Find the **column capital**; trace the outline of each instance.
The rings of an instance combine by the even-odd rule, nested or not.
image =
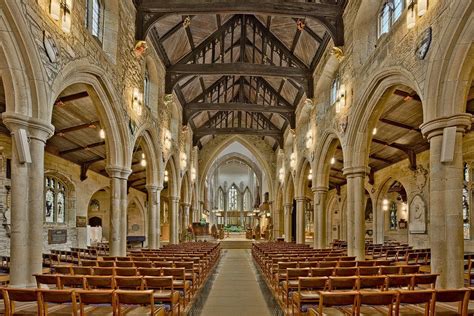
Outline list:
[[[180,204],[184,207],[191,207],[191,204],[189,203],[182,203]]]
[[[6,112],[2,114],[2,121],[12,133],[14,133],[21,128],[25,129],[29,133],[29,137],[32,139],[38,140],[44,143],[54,134],[55,127],[48,122],[20,114],[12,112]]]
[[[327,186],[318,186],[316,187],[312,187],[312,192],[316,194],[317,193],[327,193],[329,189],[328,188]]]
[[[303,200],[303,202],[307,200],[308,199],[304,196],[299,196],[301,197],[295,197],[295,200],[298,202],[302,202]]]
[[[457,127],[457,131],[463,133],[470,129],[471,123],[472,115],[468,113],[464,113],[451,116],[440,117],[424,123],[420,125],[421,133],[422,131],[423,136],[429,140],[431,137],[442,135],[444,128],[451,127]]]
[[[179,202],[180,198],[175,196],[170,196],[169,199],[171,202]]]
[[[345,178],[352,177],[356,177],[361,176],[359,177],[364,177],[370,173],[370,168],[365,166],[362,166],[358,167],[347,167],[343,168],[343,175],[347,177]]]
[[[107,166],[105,169],[109,176],[113,178],[118,178],[123,180],[127,180],[132,171],[132,170],[119,166]]]
[[[148,191],[153,192],[154,192],[158,191],[159,187],[156,185],[151,184],[147,184],[145,187]]]
[[[291,203],[286,203],[282,206],[284,206],[284,208],[292,208],[293,206],[293,204]]]

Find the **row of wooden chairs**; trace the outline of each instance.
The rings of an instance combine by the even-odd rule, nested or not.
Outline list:
[[[40,316],[53,314],[70,315],[115,315],[120,316],[132,313],[136,315],[150,315],[165,316],[165,310],[164,305],[155,305],[154,290],[126,291],[128,290],[105,290],[95,291],[66,289],[67,290],[33,289],[3,288],[1,292],[4,302],[4,315],[35,314]],[[15,303],[25,303],[23,305]]]
[[[320,292],[320,297],[317,305],[308,307],[308,315],[313,316],[338,314],[361,315],[377,314],[392,315],[459,315],[464,316],[471,315],[473,311],[469,311],[468,307],[470,299],[474,299],[474,290],[463,288],[463,289],[404,291],[391,291],[381,292],[359,291],[337,292]]]

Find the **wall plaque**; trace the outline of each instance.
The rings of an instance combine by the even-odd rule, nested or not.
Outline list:
[[[85,216],[76,216],[76,227],[86,227],[87,225],[87,217]]]
[[[50,229],[48,232],[48,244],[63,244],[67,242],[67,230],[65,229]]]

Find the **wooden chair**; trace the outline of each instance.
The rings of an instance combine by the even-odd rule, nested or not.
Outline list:
[[[334,268],[330,267],[332,268],[311,268],[311,276],[316,277],[328,277],[333,275],[334,269]]]
[[[173,315],[180,315],[180,304],[179,293],[174,290],[173,277],[163,276],[159,277],[151,276],[145,276],[144,279],[145,289],[150,291],[150,289],[154,290],[154,295],[153,293],[155,303],[165,303],[165,309]],[[174,313],[177,309],[177,314]],[[166,306],[166,303],[170,305]]]
[[[396,266],[382,266],[381,265],[379,274],[384,275],[392,275],[399,274],[400,270],[400,267]]]
[[[334,271],[334,275],[337,276],[356,276],[358,271],[358,268],[354,267],[348,267],[346,268],[336,268]]]
[[[393,304],[395,303],[398,293],[394,291],[375,292],[361,291],[359,294],[359,298],[357,306],[357,315],[393,315]],[[378,308],[383,306],[386,306],[387,312],[383,311],[379,311]],[[377,309],[374,309],[375,306]]]
[[[159,268],[172,268],[173,266],[173,262],[171,261],[153,261],[153,263],[154,267]]]
[[[131,261],[116,261],[115,264],[116,267],[124,268],[135,267],[134,263]]]
[[[53,266],[53,269],[54,273],[58,274],[67,275],[72,275],[73,273],[72,266],[70,265],[56,265],[58,266]]]
[[[97,261],[98,268],[99,267],[104,267],[111,268],[115,267],[115,261]]]
[[[80,312],[81,316],[90,315],[115,315],[116,311],[115,295],[113,290],[78,290],[76,293],[79,298],[80,306]],[[86,312],[86,307],[89,307],[87,311]]]
[[[116,299],[116,310],[118,316],[133,314],[134,315],[151,315],[164,316],[164,307],[155,307],[154,301],[153,290],[133,291],[118,290],[115,291]],[[131,306],[135,306],[131,308]]]
[[[281,282],[280,291],[282,298],[285,303],[285,305],[288,309],[289,305],[290,291],[297,289],[299,284],[299,277],[308,277],[310,274],[310,268],[288,268],[287,270],[286,277],[285,281]]]
[[[70,289],[68,290],[39,290],[40,305],[43,315],[53,316],[56,315],[66,315],[66,314],[75,316],[79,314],[77,303],[77,298],[74,290]],[[49,310],[50,304],[59,305],[53,310]]]
[[[134,276],[138,275],[138,271],[137,268],[133,267],[128,267],[130,268],[115,268],[115,275],[118,276]]]
[[[187,302],[190,302],[191,298],[191,281],[186,280],[185,273],[185,268],[163,268],[163,276],[173,276],[173,284],[174,288],[178,290],[182,294],[183,300],[183,308],[186,308]]]
[[[418,265],[402,265],[404,266],[400,266],[400,273],[403,274],[415,274],[419,273],[420,269],[420,266]]]
[[[109,276],[86,276],[85,279],[86,289],[90,290],[97,289],[115,289],[115,287],[114,278]]]
[[[395,315],[407,314],[412,315],[419,315],[419,313],[413,308],[418,305],[424,305],[424,313],[421,315],[427,316],[429,315],[431,303],[432,303],[434,292],[433,290],[419,290],[415,291],[407,290],[399,290],[398,293],[395,304]]]
[[[41,307],[39,303],[40,301],[37,289],[30,289],[8,288],[4,288],[2,292],[4,301],[5,309],[5,315],[9,316],[21,314],[22,315],[38,315],[43,316],[42,312]],[[22,302],[35,303],[22,306],[18,308],[14,307],[16,302]]]
[[[295,315],[295,307],[296,309],[296,315],[300,315],[307,312],[309,306],[313,305],[317,305],[319,302],[319,292],[326,290],[327,286],[328,278],[326,277],[300,277],[298,280],[298,291],[293,293],[291,303],[292,301],[292,314]]]
[[[48,288],[60,288],[59,277],[59,275],[55,274],[34,274],[35,277],[38,289],[41,288],[47,287]]]
[[[385,288],[386,280],[385,276],[373,275],[369,276],[359,276],[357,280],[357,289],[360,290],[365,290],[369,289],[378,290],[384,290]]]
[[[158,268],[138,268],[138,273],[143,276],[161,276],[162,274],[162,269]]]
[[[115,271],[116,270],[112,267],[93,267],[93,275],[104,276],[113,276]]]
[[[356,273],[360,276],[365,276],[378,275],[379,273],[380,268],[376,266],[360,266],[362,267],[358,267],[358,272]]]
[[[320,297],[319,304],[317,310],[310,309],[310,314],[317,315],[333,315],[342,314],[341,310],[347,308],[350,310],[345,310],[344,313],[345,314],[355,315],[357,310],[358,293],[354,291],[348,292],[321,292]]]
[[[118,289],[129,290],[143,290],[144,288],[143,277],[141,276],[116,276],[114,279],[116,288]]]
[[[413,275],[388,275],[386,278],[386,283],[385,287],[387,290],[390,289],[398,289],[402,288],[408,289],[412,289],[412,281]]]
[[[356,267],[357,262],[355,261],[339,261],[337,265],[338,268],[345,268],[352,267]]]
[[[60,289],[69,288],[77,288],[84,289],[86,288],[84,276],[66,275],[60,275],[59,277],[59,281]]]
[[[357,283],[358,277],[354,276],[340,277],[333,276],[335,277],[329,277],[329,281],[328,285],[329,291],[333,291],[335,290],[342,291],[340,290],[347,291],[351,291],[356,289],[357,287]]]
[[[321,263],[320,261],[318,267],[321,268],[333,268],[337,267],[338,263],[338,261],[322,261]]]
[[[453,312],[456,312],[456,315],[467,315],[468,308],[470,295],[470,290],[466,288],[461,289],[439,289],[434,292],[433,301],[431,305],[431,315],[435,315],[448,314],[453,315]],[[457,309],[447,304],[438,304],[441,303],[458,303]]]
[[[95,260],[81,260],[81,265],[87,267],[93,267],[97,266],[97,261]]]
[[[429,286],[428,288],[435,289],[436,282],[439,275],[440,274],[415,274],[412,279],[411,289],[427,288],[427,286]]]
[[[91,275],[92,273],[92,268],[87,266],[74,266],[72,267],[73,271],[73,275]]]

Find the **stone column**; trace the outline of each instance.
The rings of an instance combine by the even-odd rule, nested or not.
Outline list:
[[[364,197],[365,187],[364,189],[365,178],[368,173],[367,168],[363,167],[352,167],[348,168],[344,168],[343,172],[347,179],[347,207],[348,229],[348,250],[349,256],[356,256],[356,260],[365,260],[365,222],[364,201]]]
[[[190,210],[191,204],[187,203],[184,203],[182,204],[183,208],[183,231],[187,230],[188,227],[190,223]]]
[[[170,234],[169,243],[172,244],[178,244],[179,242],[179,234],[178,236],[179,230],[178,214],[179,208],[179,197],[171,197],[170,195],[169,199],[170,217]]]
[[[292,238],[291,233],[291,218],[293,205],[292,203],[288,203],[284,205],[284,227],[285,241],[289,242],[293,241],[290,239]]]
[[[161,247],[161,197],[161,191],[164,187],[157,187],[156,194],[155,193],[156,201],[156,207],[155,205],[156,211],[156,216],[155,243],[155,248],[158,249]]]
[[[296,211],[296,243],[300,244],[304,244],[305,242],[305,206],[306,198],[304,197],[297,197],[296,200],[297,204]]]
[[[148,199],[148,248],[153,249],[157,247],[156,244],[157,243],[156,238],[156,232],[158,228],[157,225],[157,218],[158,212],[157,208],[158,204],[157,199],[157,191],[158,187],[154,185],[147,185]]]
[[[431,272],[441,274],[436,285],[442,288],[458,288],[463,286],[464,261],[463,263],[464,249],[462,208],[463,170],[462,139],[463,135],[471,126],[471,114],[461,114],[454,116],[441,118],[425,123],[421,127],[422,132],[430,143],[430,184],[429,207],[430,224]]]
[[[120,183],[120,188],[121,192],[120,197],[121,221],[120,219],[121,235],[121,241],[120,256],[126,256],[127,248],[128,223],[127,219],[128,209],[128,192],[127,179],[131,172],[130,170],[125,170],[125,168],[122,172]]]
[[[28,216],[29,220],[29,247],[30,265],[28,274],[29,278],[29,285],[35,284],[35,279],[33,275],[38,273],[42,273],[43,254],[43,239],[44,205],[44,187],[45,183],[44,176],[44,152],[47,139],[53,135],[55,128],[51,125],[44,125],[30,122],[29,133],[30,133],[29,140],[32,162],[29,166],[29,192],[28,196],[29,208],[29,212]],[[64,219],[67,223],[67,218]]]
[[[121,248],[121,241],[122,237],[121,232],[121,179],[122,175],[121,168],[115,167],[107,167],[106,170],[109,175],[110,179],[110,193],[111,197],[109,217],[109,256],[120,256]]]
[[[317,187],[313,188],[314,198],[314,220],[315,224],[314,243],[314,247],[318,249],[327,248],[327,211],[326,207],[328,187]]]

